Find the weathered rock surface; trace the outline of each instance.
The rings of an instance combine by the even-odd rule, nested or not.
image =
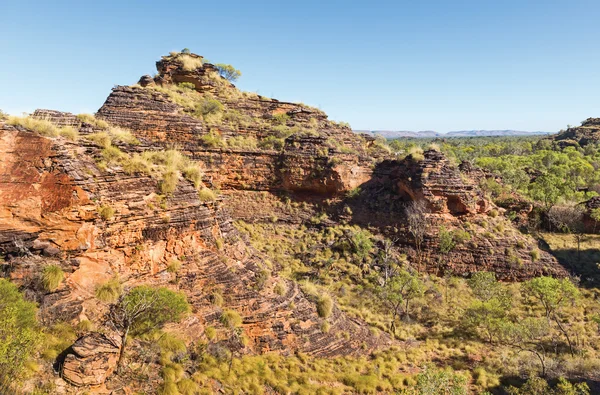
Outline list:
[[[421,200],[428,204],[428,224],[422,244],[423,251],[420,255],[413,249],[410,254],[415,262],[421,262],[427,271],[438,274],[446,272],[457,274],[466,274],[484,270],[496,272],[498,279],[510,281],[523,280],[539,275],[568,276],[567,272],[550,254],[539,250],[534,239],[521,233],[504,216],[486,215],[495,206],[485,198],[475,181],[464,175],[439,152],[431,150],[424,152],[424,159],[419,161],[409,157],[400,161],[384,161],[375,167],[373,178],[363,186],[363,191],[359,197],[348,202],[353,212],[352,220],[357,223],[378,226],[391,237],[408,247],[415,247],[414,238],[408,228],[405,210],[412,201]],[[469,239],[457,244],[453,250],[443,256],[439,249],[439,227],[444,227],[448,230],[461,230],[469,233]]]
[[[93,296],[97,286],[118,274],[126,287],[149,283],[185,291],[193,308],[194,314],[177,330],[193,342],[203,336],[205,326],[222,327],[220,316],[223,309],[234,308],[242,315],[244,332],[251,341],[244,352],[278,351],[287,354],[297,350],[320,356],[349,355],[372,350],[391,341],[387,336],[374,337],[363,323],[349,319],[336,308],[328,319],[332,330],[325,334],[320,329],[323,319],[317,315],[315,303],[307,299],[296,284],[279,278],[275,272],[261,287],[257,285],[264,269],[261,258],[239,238],[221,201],[201,202],[192,183],[182,178],[173,194],[165,198],[159,195],[157,180],[142,174],[127,175],[118,165],[102,170],[96,164],[102,149],[86,139],[83,129],[80,141],[73,143],[61,138],[46,138],[26,130],[0,124],[0,254],[7,255],[11,263],[9,274],[13,280],[39,295],[42,312],[50,321],[61,320],[76,322],[80,319],[101,320],[106,308]],[[65,361],[63,373],[66,380],[76,385],[97,385],[110,375],[114,354],[99,347],[97,337],[81,338]],[[67,277],[56,292],[41,292],[38,279],[42,266],[50,263],[59,264]],[[176,275],[165,270],[172,259],[180,260],[183,266]],[[101,206],[110,206],[115,212],[111,218],[102,218],[97,211]],[[224,305],[220,307],[211,303],[211,293],[224,294]],[[286,291],[282,296],[273,291],[276,284],[284,284]],[[145,147],[121,145],[122,150],[140,151]],[[341,331],[354,334],[350,339],[335,335]]]
[[[80,337],[72,346],[70,351],[65,357],[62,368],[62,378],[70,384],[78,387],[87,386],[96,386],[105,382],[107,378],[111,375],[116,367],[120,346],[120,341],[117,336],[113,338],[97,332],[94,332]]]

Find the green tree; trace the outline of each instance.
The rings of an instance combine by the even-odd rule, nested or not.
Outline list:
[[[541,276],[523,283],[522,287],[524,294],[534,298],[543,307],[548,324],[554,321],[567,340],[571,354],[574,355],[574,351],[572,342],[561,317],[562,309],[570,303],[574,303],[579,298],[579,290],[568,278],[560,279],[545,276]]]
[[[215,64],[215,66],[222,77],[231,82],[235,82],[241,75],[241,71],[235,69],[232,65],[219,63],[220,64]]]
[[[41,340],[41,334],[36,319],[36,304],[24,300],[23,296],[15,285],[4,279],[0,279],[0,393],[6,390],[8,394],[10,388],[21,371],[24,363],[32,356]]]
[[[166,288],[158,288],[147,286],[138,286],[131,289],[120,297],[117,303],[111,306],[109,314],[109,321],[115,329],[120,333],[121,339],[120,351],[117,368],[121,366],[129,335],[139,336],[160,328],[168,322],[178,322],[185,313],[189,311],[189,306],[184,294],[172,291]]]
[[[410,320],[410,303],[414,300],[423,296],[425,289],[423,282],[419,279],[417,275],[406,270],[400,270],[396,276],[392,277],[380,291],[380,296],[385,307],[391,314],[390,329],[392,333],[395,333],[396,327],[396,320],[399,316],[403,316],[406,320]]]

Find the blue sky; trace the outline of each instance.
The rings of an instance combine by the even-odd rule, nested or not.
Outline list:
[[[591,116],[600,117],[600,50],[600,1],[507,0],[437,1],[239,1],[63,1],[1,0],[0,5],[0,109],[13,114],[40,108],[49,108],[74,112],[94,112],[101,106],[113,85],[135,83],[141,75],[155,72],[154,63],[164,54],[187,47],[213,61],[233,64],[243,72],[239,88],[288,101],[300,101],[322,108],[332,119],[348,121],[356,129],[420,130],[509,129],[556,131]]]

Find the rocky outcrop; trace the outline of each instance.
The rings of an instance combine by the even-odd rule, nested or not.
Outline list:
[[[433,150],[429,150],[425,152],[422,160],[418,160],[411,156],[401,161],[384,161],[377,166],[374,176],[386,183],[390,183],[394,185],[399,199],[406,201],[422,200],[427,202],[428,209],[431,213],[440,214],[449,213],[455,215],[482,213],[487,212],[491,206],[474,180],[463,176],[456,166],[451,165],[447,158],[440,152]]]
[[[431,150],[425,152],[421,161],[409,156],[401,161],[384,161],[375,167],[372,179],[361,186],[362,190],[359,196],[346,201],[352,212],[351,221],[360,224],[380,227],[381,231],[405,247],[412,262],[417,266],[435,274],[449,273],[463,275],[479,271],[494,271],[499,279],[507,281],[519,281],[540,275],[567,276],[567,271],[549,254],[539,249],[534,239],[518,231],[483,194],[476,181],[461,172],[439,152]],[[426,207],[426,220],[422,225],[425,229],[421,246],[422,251],[417,250],[414,236],[408,227],[406,208],[414,201],[424,202]],[[439,232],[442,227],[451,232],[459,232],[464,236],[449,253],[441,254],[439,246]]]
[[[86,130],[82,127],[80,140],[74,143],[61,138],[45,138],[25,129],[0,124],[0,252],[10,263],[8,273],[13,280],[39,297],[42,315],[52,322],[58,319],[73,322],[86,319],[101,323],[107,307],[94,297],[97,286],[118,275],[126,289],[141,284],[152,284],[184,291],[195,312],[176,329],[191,341],[201,340],[206,326],[221,328],[220,315],[224,309],[235,309],[242,315],[244,332],[250,340],[244,352],[276,351],[287,354],[297,350],[319,356],[352,355],[375,349],[392,341],[386,336],[373,337],[364,323],[350,319],[335,308],[328,320],[332,329],[326,334],[320,329],[324,319],[317,314],[315,302],[308,300],[296,284],[278,277],[275,269],[265,280],[266,267],[262,258],[239,237],[220,198],[215,201],[201,201],[193,184],[181,177],[173,194],[164,197],[159,193],[157,180],[147,175],[125,173],[120,165],[98,166],[102,149],[86,138]],[[79,339],[65,359],[63,377],[75,385],[96,385],[109,376],[113,365],[113,354],[96,334]],[[65,280],[55,292],[41,291],[38,279],[42,267],[50,263],[59,265],[65,273]],[[121,151],[130,153],[142,151],[150,146],[120,144]],[[181,268],[176,274],[165,270],[172,259],[181,261]],[[212,298],[215,292],[223,296],[223,306],[214,305]],[[111,215],[100,215],[100,208],[110,207]],[[285,289],[283,296],[273,291],[277,284]],[[337,335],[343,332],[353,333],[351,338]]]
[[[596,233],[600,232],[600,223],[599,219],[598,214],[600,214],[600,196],[595,196],[582,204],[584,208],[584,213],[583,217],[584,227],[586,233]]]
[[[581,126],[575,127],[569,127],[566,131],[562,131],[551,138],[558,143],[562,147],[573,145],[584,146],[588,144],[594,144],[600,142],[600,118],[589,118],[582,122]]]
[[[111,375],[116,367],[120,348],[120,341],[118,337],[112,337],[99,333],[95,332],[81,337],[74,343],[64,359],[62,366],[62,378],[70,384],[78,387],[87,386],[96,386],[105,382],[107,378]]]

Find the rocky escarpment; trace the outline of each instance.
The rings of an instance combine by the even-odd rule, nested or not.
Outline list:
[[[495,272],[500,280],[522,280],[541,275],[566,276],[567,272],[550,254],[538,249],[535,239],[518,231],[507,218],[501,215],[503,210],[496,207],[486,198],[474,180],[464,175],[440,152],[430,150],[425,152],[422,160],[410,156],[400,161],[384,161],[375,168],[373,178],[363,186],[360,195],[346,202],[352,210],[352,220],[357,223],[375,225],[399,243],[406,246],[413,261],[426,270],[438,274],[445,273],[466,274],[484,270]],[[417,236],[410,230],[406,210],[413,202],[424,202],[424,215],[427,220],[420,224],[423,230],[420,253],[415,247]],[[440,233],[442,229],[460,235],[451,251],[440,251]]]
[[[316,193],[335,194],[352,189],[369,179],[373,159],[369,154],[381,154],[373,140],[357,136],[347,127],[329,121],[322,111],[300,104],[288,103],[238,91],[234,86],[215,74],[214,66],[205,63],[193,70],[186,70],[177,58],[165,57],[156,65],[159,73],[154,79],[142,78],[144,86],[116,87],[98,112],[100,118],[133,131],[135,135],[158,144],[168,145],[176,141],[180,148],[194,158],[204,163],[207,176],[216,187],[257,190],[304,190]],[[218,120],[197,114],[205,100],[217,100],[224,107]],[[178,87],[172,83],[187,83],[194,85],[195,91]],[[204,139],[208,136],[218,141],[208,145]]]
[[[276,351],[288,354],[297,350],[320,356],[358,354],[390,342],[386,336],[373,337],[365,325],[349,319],[335,308],[328,320],[332,330],[326,334],[320,329],[324,319],[317,314],[315,303],[307,299],[295,283],[277,277],[277,267],[268,267],[257,253],[247,246],[231,225],[231,219],[220,199],[202,202],[192,182],[180,178],[172,194],[164,195],[159,192],[160,181],[146,174],[125,172],[119,164],[98,165],[104,149],[86,137],[93,128],[82,122],[79,141],[71,142],[62,138],[45,138],[22,128],[0,124],[0,254],[6,257],[5,268],[11,278],[38,299],[42,315],[51,322],[66,321],[75,324],[86,319],[101,327],[108,306],[94,298],[97,286],[117,276],[126,288],[141,284],[152,284],[184,291],[193,307],[193,313],[178,326],[177,331],[185,336],[187,342],[204,341],[204,327],[211,326],[221,330],[220,314],[225,309],[236,309],[242,317],[244,333],[250,340],[244,352]],[[110,375],[114,360],[112,351],[104,349],[86,352],[87,344],[100,342],[99,335],[93,333],[79,341],[66,356],[63,373],[65,380],[75,385],[98,384]],[[39,281],[43,266],[57,264],[65,273],[65,280],[56,291],[48,292],[41,290]],[[129,154],[156,149],[148,142],[143,140],[137,145],[117,143],[122,152]],[[174,274],[166,266],[174,260],[181,262],[181,268]],[[223,305],[216,305],[211,297],[217,293],[223,296]],[[342,332],[353,333],[351,339],[335,335]],[[285,292],[274,292],[276,286]],[[109,207],[111,215],[102,210]],[[273,273],[265,278],[266,270]]]
[[[588,144],[594,144],[600,142],[600,118],[589,118],[581,123],[581,126],[575,127],[569,127],[566,131],[562,131],[551,138],[558,143],[562,147],[572,145],[584,146]]]

